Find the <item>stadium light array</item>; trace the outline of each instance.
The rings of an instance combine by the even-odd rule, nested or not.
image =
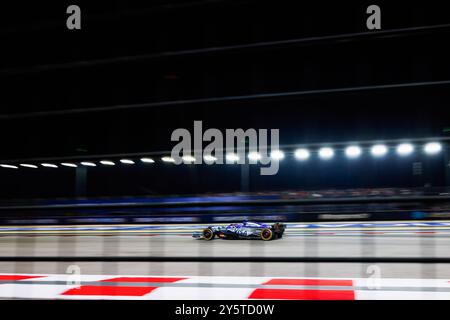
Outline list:
[[[226,156],[226,160],[229,162],[235,162],[239,161],[239,156],[237,154],[233,153],[228,153]]]
[[[101,164],[109,166],[113,166],[116,164],[112,161],[107,160],[104,160],[100,161]]]
[[[381,157],[386,155],[388,151],[388,149],[386,145],[378,144],[379,145],[374,145],[371,149],[371,154],[375,157]]]
[[[58,166],[54,164],[48,163],[42,163],[41,166],[49,168],[58,168]]]
[[[255,152],[250,152],[248,155],[248,159],[253,161],[257,161],[261,159],[261,155],[259,153]]]
[[[195,162],[196,158],[195,160],[195,157],[188,155],[184,156],[183,155],[182,160],[186,163],[191,163]]]
[[[412,144],[408,143],[403,143],[397,146],[397,153],[401,156],[406,156],[412,154],[414,151],[414,147]]]
[[[319,150],[319,157],[322,159],[326,160],[331,159],[334,155],[334,151],[333,149],[328,147],[324,147]]]
[[[96,162],[89,161],[63,162],[58,164],[50,163],[40,163],[41,166],[47,168],[57,168],[61,166],[76,168],[79,165],[90,167],[96,167],[98,163],[108,166],[115,166],[117,161],[103,160]],[[442,152],[443,146],[442,142],[436,141],[425,142],[419,146],[425,155],[435,155]],[[372,156],[377,158],[382,157],[388,154],[393,145],[388,145],[380,143],[368,147]],[[395,146],[396,152],[401,157],[413,154],[418,147],[411,143],[404,142]],[[351,159],[360,157],[363,153],[363,147],[356,145],[351,145],[346,147],[343,151],[347,158]],[[323,147],[316,151],[320,159],[329,160],[335,156],[335,150],[331,147]],[[294,158],[301,161],[307,161],[311,156],[311,151],[306,148],[299,148],[294,151]],[[39,164],[27,163],[15,164],[0,164],[0,168],[19,169],[20,167],[38,169]],[[238,163],[240,159],[239,153],[228,153],[225,155],[226,163]],[[275,160],[280,160],[286,157],[285,153],[281,150],[277,149],[270,152],[270,157]],[[254,163],[262,159],[262,155],[255,151],[250,151],[247,156],[250,161]],[[210,154],[202,156],[206,164],[212,164],[218,161],[218,158]],[[190,155],[186,155],[181,158],[185,164],[195,163],[196,158]],[[162,156],[161,161],[169,163],[176,163],[175,159],[170,156]],[[129,165],[136,163],[136,160],[128,159],[119,159],[118,162]],[[139,160],[143,163],[155,163],[155,160],[149,157],[144,157]],[[367,146],[366,142],[364,145]]]
[[[0,167],[12,169],[18,169],[18,167],[13,165],[4,164],[0,164]]]
[[[285,156],[283,151],[279,150],[275,150],[271,152],[271,158],[277,160],[282,160]]]
[[[134,164],[136,163],[132,160],[128,159],[122,159],[119,161],[123,164],[127,164],[132,165],[130,164]]]
[[[218,160],[217,158],[211,155],[206,155],[203,157],[206,162],[208,163],[212,163]]]
[[[61,165],[67,167],[71,167],[75,168],[78,166],[76,164],[72,163],[61,163]]]
[[[92,162],[81,162],[81,165],[85,166],[94,167],[96,166],[96,164]]]
[[[352,159],[357,158],[361,155],[362,151],[360,147],[358,146],[350,146],[345,149],[345,153],[347,157]]]
[[[310,157],[310,153],[308,149],[307,149],[301,148],[303,149],[297,149],[294,154],[295,158],[299,160],[306,160]]]
[[[38,167],[38,166],[30,164],[21,164],[19,165],[23,167],[37,169]]]
[[[440,143],[436,142],[430,142],[425,145],[424,148],[425,153],[431,155],[439,153],[442,149],[442,145]]]

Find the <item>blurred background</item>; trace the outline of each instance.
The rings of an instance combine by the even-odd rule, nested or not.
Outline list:
[[[449,47],[444,44],[450,33],[450,18],[442,4],[382,3],[382,30],[367,30],[366,23],[368,2],[305,3],[246,1],[158,1],[139,4],[126,1],[76,2],[81,9],[81,30],[66,29],[67,8],[72,3],[7,5],[0,16],[1,59],[0,130],[0,272],[5,273],[65,273],[72,257],[86,274],[135,274],[233,276],[367,277],[368,257],[378,264],[386,277],[432,279],[449,278],[450,192],[450,114],[448,110],[450,77]],[[282,158],[278,175],[260,176],[260,164],[178,165],[165,161],[175,143],[169,140],[174,129],[185,128],[192,132],[196,119],[206,128],[279,129]],[[271,242],[200,242],[189,237],[192,233],[210,225],[247,220],[288,223],[286,238]],[[248,261],[230,264],[213,261],[215,257],[245,257]],[[323,147],[332,148],[334,155],[330,160],[320,154]],[[185,256],[193,260],[176,263],[163,260]],[[330,263],[320,259],[330,258],[354,258]],[[281,260],[252,263],[254,257]],[[352,146],[360,147],[356,155],[347,150]],[[212,257],[209,263],[194,260],[198,258]],[[292,262],[280,262],[285,257],[293,258]]]

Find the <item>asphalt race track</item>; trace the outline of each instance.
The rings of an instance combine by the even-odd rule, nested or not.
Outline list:
[[[284,239],[266,242],[257,240],[226,240],[216,239],[212,241],[194,240],[190,235],[193,230],[180,229],[176,226],[154,232],[117,232],[96,226],[96,233],[79,230],[76,236],[70,227],[52,234],[45,230],[34,231],[31,235],[23,230],[3,234],[0,238],[0,256],[177,256],[229,256],[344,257],[450,257],[450,236],[448,222],[438,226],[416,225],[416,221],[409,224],[403,222],[397,226],[380,223],[364,227],[341,223],[331,227],[325,224],[311,232],[304,232],[305,226],[289,226]],[[365,278],[372,274],[373,266],[357,263],[240,263],[137,262],[130,263],[124,262],[74,262],[84,274],[118,274],[137,275],[141,274],[164,275],[217,276],[272,276],[309,277],[356,277]],[[450,267],[444,264],[403,264],[385,263],[376,265],[382,277],[427,279],[450,278]],[[0,271],[4,273],[66,273],[70,263],[42,262],[0,262]],[[199,226],[190,226],[195,229]]]

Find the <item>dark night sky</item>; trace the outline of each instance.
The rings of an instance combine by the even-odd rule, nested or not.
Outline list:
[[[82,31],[68,31],[65,26],[67,3],[49,6],[40,2],[29,7],[3,8],[0,26],[1,56],[0,135],[2,139],[1,160],[9,159],[171,150],[170,133],[180,127],[192,128],[193,120],[203,120],[205,127],[228,128],[279,128],[282,144],[443,136],[443,128],[450,127],[449,84],[340,93],[315,94],[277,98],[179,104],[101,112],[86,112],[37,116],[29,116],[29,112],[56,111],[125,105],[148,104],[157,102],[380,85],[450,80],[449,26],[426,31],[350,36],[339,41],[325,38],[289,44],[242,48],[246,44],[365,32],[365,9],[370,2],[317,2],[293,6],[291,2],[231,1],[153,1],[149,4],[131,4],[124,1],[111,1],[106,4],[78,1],[82,11]],[[176,168],[157,165],[151,170],[139,167],[132,168],[96,169],[88,174],[88,195],[234,191],[239,188],[239,168]],[[410,174],[410,164],[399,164],[394,159],[384,168],[365,159],[352,168],[337,159],[332,168],[322,168],[317,163],[308,172],[292,170],[293,162],[276,177],[261,179],[255,174],[251,190],[267,189],[413,185],[422,185],[428,178],[416,182]],[[43,170],[36,172],[0,172],[2,197],[72,196],[74,191],[74,173],[67,168],[54,173]],[[450,24],[448,12],[438,5],[392,2],[382,5],[382,30]],[[428,172],[434,184],[444,184],[441,159]],[[194,52],[206,48],[239,46],[235,49]]]

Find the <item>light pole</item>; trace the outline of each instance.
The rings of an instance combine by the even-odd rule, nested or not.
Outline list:
[[[84,166],[79,166],[76,168],[76,172],[75,193],[76,197],[84,197],[86,196],[87,186],[87,168]]]
[[[444,143],[443,145],[444,159],[444,163],[445,169],[444,167],[445,173],[445,186],[449,186],[450,184],[450,160],[449,147],[448,143]]]

